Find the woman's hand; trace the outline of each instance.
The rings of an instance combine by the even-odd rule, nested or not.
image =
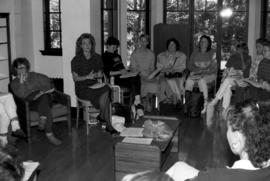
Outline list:
[[[19,81],[20,79],[20,84],[22,84],[26,81],[27,75],[26,74],[22,74],[22,73],[18,75]]]
[[[95,78],[95,74],[94,71],[92,71],[85,77],[88,79],[94,79]]]

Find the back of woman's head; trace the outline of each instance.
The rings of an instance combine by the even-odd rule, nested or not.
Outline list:
[[[254,166],[261,167],[263,163],[268,161],[270,158],[270,119],[269,121],[270,115],[270,110],[269,106],[267,107],[261,106],[260,108],[257,103],[251,102],[246,102],[237,105],[229,111],[227,118],[228,125],[230,125],[233,131],[239,131],[244,135],[245,139],[245,150],[249,156],[249,160],[253,163]]]
[[[156,171],[148,171],[144,172],[140,172],[135,174],[131,174],[126,176],[121,180],[123,181],[173,181],[173,179],[168,175],[162,172]]]
[[[21,181],[21,180],[23,176],[23,169],[20,164],[9,155],[4,152],[3,153],[0,149],[0,180],[3,181]]]

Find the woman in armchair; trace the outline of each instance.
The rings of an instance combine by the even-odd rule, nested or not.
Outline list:
[[[15,59],[12,66],[14,73],[16,77],[11,83],[11,88],[14,94],[18,97],[22,99],[30,99],[31,96],[32,104],[31,106],[39,111],[40,117],[39,126],[40,130],[45,130],[47,138],[52,144],[56,145],[60,145],[61,141],[54,136],[52,129],[52,125],[53,119],[52,121],[51,103],[51,99],[50,95],[46,93],[42,94],[47,91],[52,90],[50,79],[46,75],[34,72],[29,72],[30,68],[30,64],[28,60],[20,57]],[[33,93],[37,93],[33,97]]]
[[[204,105],[203,110],[200,112],[205,114],[207,105],[208,97],[208,86],[207,84],[212,82],[216,80],[217,69],[217,65],[215,53],[211,48],[212,44],[211,38],[206,35],[200,36],[198,51],[194,51],[191,56],[189,61],[187,67],[190,71],[190,75],[187,79],[185,88],[186,92],[186,97],[193,89],[194,84],[197,83],[200,90],[203,94],[204,100]]]
[[[166,46],[167,50],[161,53],[157,56],[157,69],[161,71],[160,80],[160,100],[158,101],[166,101],[166,100],[174,103],[175,104],[179,101],[181,101],[181,96],[184,95],[184,84],[183,86],[184,80],[182,76],[184,74],[182,73],[186,67],[186,56],[183,52],[179,51],[180,47],[180,46],[179,42],[174,38],[172,38],[167,40]]]

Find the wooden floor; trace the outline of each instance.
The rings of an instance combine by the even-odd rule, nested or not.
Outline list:
[[[91,128],[89,136],[86,136],[86,131],[82,120],[79,129],[73,128],[72,135],[68,136],[67,131],[66,124],[62,123],[57,123],[53,125],[57,136],[64,142],[61,146],[56,147],[50,144],[47,140],[44,133],[39,132],[34,126],[33,129],[33,141],[30,145],[22,141],[17,144],[19,159],[22,160],[28,160],[39,161],[41,164],[40,168],[39,181],[114,181],[114,150],[113,152],[114,139],[107,133],[98,128]],[[218,166],[230,165],[232,160],[231,154],[227,147],[223,144],[227,142],[224,137],[220,135],[220,131],[216,130],[208,131],[205,127],[203,119],[199,118],[193,119],[185,117],[180,109],[170,111],[182,120],[180,127],[180,135],[179,142],[180,150],[179,154],[175,153],[171,153],[168,160],[164,165],[162,169],[165,170],[178,160],[185,161],[199,169],[205,169],[209,167]]]

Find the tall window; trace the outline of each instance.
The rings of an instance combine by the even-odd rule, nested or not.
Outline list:
[[[43,55],[57,55],[61,56],[62,54],[62,39],[61,30],[62,32],[61,25],[61,17],[60,0],[44,0],[44,47],[45,51],[41,51]]]
[[[164,0],[164,21],[167,23],[189,23],[191,28],[190,41],[194,48],[197,45],[199,37],[203,34],[209,35],[212,39],[214,48],[217,48],[217,57],[220,64],[220,68],[223,69],[226,62],[229,56],[230,49],[233,44],[238,41],[243,41],[247,42],[248,28],[248,0]],[[221,17],[220,12],[225,9],[229,9],[232,11],[232,15],[229,17]]]
[[[117,37],[118,35],[118,11],[117,6],[118,8],[117,0],[102,0],[101,3],[102,21],[102,23],[101,23],[103,31],[102,32],[102,37],[103,41],[102,42],[103,52],[105,48],[105,43],[108,37],[111,36]]]
[[[269,39],[270,39],[270,0],[263,0],[262,3],[262,15],[261,32],[261,36],[266,38]]]
[[[134,50],[138,39],[141,34],[150,34],[150,0],[127,0],[127,43],[128,59],[129,59],[131,54]]]

